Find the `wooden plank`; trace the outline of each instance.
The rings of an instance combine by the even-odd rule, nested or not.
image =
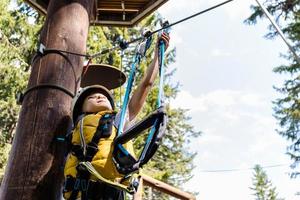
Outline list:
[[[95,4],[94,13],[95,14],[90,16],[92,26],[93,25],[100,25],[127,26],[131,26],[137,23],[150,14],[156,9],[168,0],[94,0]],[[48,5],[50,0],[23,0],[28,3],[41,13],[46,15]],[[122,1],[124,4],[124,9],[122,6]],[[125,13],[125,21],[123,17]],[[126,21],[126,23],[123,22]]]
[[[155,179],[149,176],[143,174],[142,177],[144,186],[149,186],[164,193],[168,194],[176,198],[184,200],[196,200],[195,196],[194,196],[189,193],[179,190],[179,189],[165,183],[161,181]]]
[[[120,13],[127,12],[139,12],[139,10],[137,9],[124,9],[110,8],[98,8],[97,10],[100,12],[116,12]]]

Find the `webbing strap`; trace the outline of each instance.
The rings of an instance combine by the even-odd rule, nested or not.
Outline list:
[[[133,59],[133,64],[132,62],[129,78],[126,89],[126,93],[125,93],[122,107],[120,119],[120,123],[119,123],[117,135],[121,135],[122,134],[125,122],[125,116],[129,101],[129,97],[132,90],[132,87],[134,82],[136,71],[137,66],[139,65],[143,56],[145,56],[146,52],[150,46],[151,45],[152,37],[148,36],[150,37],[147,37],[147,40],[142,43],[139,44],[136,50],[136,53]]]
[[[127,130],[123,134],[119,136],[115,139],[115,143],[125,144],[125,143],[134,138],[135,138],[145,130],[149,128],[154,125],[154,123],[158,118],[160,122],[161,120],[166,114],[163,107],[160,107],[160,108],[156,110],[148,116],[131,127]]]
[[[104,138],[109,137],[112,131],[113,123],[113,122],[115,118],[115,113],[109,114],[111,113],[108,113],[101,117],[101,119],[99,121],[97,129],[91,141],[92,144],[96,144],[96,146],[99,142],[100,138]]]
[[[119,123],[117,135],[121,135],[122,134],[125,121],[125,116],[127,108],[128,102],[129,102],[129,98],[132,88],[136,71],[136,66],[140,63],[141,57],[139,54],[136,54],[134,58],[134,62],[132,63],[130,72],[129,79],[127,84],[126,91],[123,102],[123,104],[120,117],[120,121]]]
[[[164,79],[164,60],[165,44],[163,40],[160,40],[159,43],[159,74],[160,78],[159,83],[159,92],[157,102],[157,106],[158,108],[162,106],[164,102],[164,97],[163,99],[164,91],[163,93]],[[153,127],[151,129],[146,141],[146,143],[141,154],[140,159],[143,163],[147,163],[143,161],[150,160],[149,155],[153,155],[157,148],[155,150],[153,149],[150,151],[154,152],[150,154],[148,153],[148,149],[150,149],[150,145],[151,145],[154,138],[154,136],[157,132],[159,127],[159,122],[160,121],[156,120]],[[148,157],[146,160],[145,158],[147,153]]]
[[[159,86],[159,92],[157,101],[158,113],[155,114],[161,114],[161,116],[154,114],[137,124],[129,130],[122,134],[125,119],[125,115],[130,94],[135,74],[136,66],[137,59],[135,58],[134,62],[133,62],[129,80],[126,90],[126,93],[124,98],[123,105],[117,138],[114,140],[115,148],[113,154],[113,160],[118,171],[123,174],[127,174],[132,172],[136,170],[148,161],[153,155],[159,146],[159,142],[164,133],[166,125],[166,115],[164,112],[163,103],[164,69],[163,65],[164,61],[165,44],[162,39],[159,43],[159,73],[160,77]],[[150,127],[152,127],[149,133],[144,147],[140,156],[138,160],[134,160],[136,159],[121,145],[134,138]],[[136,52],[136,56],[143,54],[140,47],[137,54]],[[143,48],[147,49],[149,46],[149,42],[147,41]],[[159,108],[162,107],[162,110]]]
[[[105,178],[99,174],[95,168],[94,168],[90,162],[80,162],[79,166],[80,165],[84,167],[93,175],[99,180],[112,186],[118,189],[124,190],[125,191],[131,194],[133,194],[135,191],[135,187],[134,189],[133,185],[127,186],[117,182],[114,182]]]
[[[128,174],[133,172],[139,169],[143,165],[148,162],[153,155],[156,150],[163,135],[166,127],[167,116],[163,107],[161,107],[146,118],[133,126],[121,135],[116,138],[114,142],[115,146],[113,153],[113,160],[115,164],[118,171],[122,174]],[[147,149],[145,146],[142,152],[145,152],[140,155],[139,159],[137,160],[132,156],[130,154],[122,145],[143,133],[143,131],[155,125],[155,129],[151,129],[152,136],[151,141],[147,141]]]

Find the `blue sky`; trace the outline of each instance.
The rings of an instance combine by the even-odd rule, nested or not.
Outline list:
[[[225,199],[236,200],[254,200],[253,192],[248,188],[252,186],[252,170],[244,170],[233,172],[211,173],[202,170],[239,169],[248,169],[257,164],[264,166],[283,164],[284,166],[265,169],[269,178],[276,187],[280,197],[290,200],[300,199],[295,193],[299,191],[300,179],[290,179],[288,173],[292,170],[288,167],[291,162],[285,152],[288,143],[275,132],[277,122],[272,115],[272,101],[280,96],[274,91],[273,86],[280,86],[285,76],[272,73],[272,68],[287,62],[278,55],[289,50],[281,39],[267,40],[263,37],[267,32],[269,21],[265,20],[254,26],[246,26],[243,22],[250,14],[250,4],[255,4],[255,0],[238,0],[217,9],[174,27],[171,31],[171,44],[177,48],[177,61],[170,67],[178,69],[173,81],[179,81],[181,85],[181,91],[171,105],[190,109],[189,114],[192,118],[191,122],[197,130],[201,130],[204,134],[192,143],[191,149],[198,152],[195,162],[196,167],[193,172],[194,178],[184,186],[199,193],[196,199],[215,200]],[[165,18],[172,22],[221,2],[216,0],[170,0],[158,10]]]

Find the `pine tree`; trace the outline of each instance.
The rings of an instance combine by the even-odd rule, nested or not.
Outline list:
[[[281,128],[276,131],[290,142],[287,153],[294,162],[292,166],[296,169],[292,176],[300,175],[299,165],[300,161],[300,109],[299,93],[300,89],[300,83],[299,79],[300,65],[295,59],[290,52],[282,56],[289,61],[289,64],[276,67],[274,65],[274,72],[276,73],[289,75],[288,79],[284,81],[283,85],[275,88],[281,96],[274,101],[274,116],[278,121]],[[280,25],[282,30],[291,43],[299,56],[300,54],[300,13],[299,0],[284,0],[280,1],[274,0],[267,0],[264,5],[268,8],[267,9],[273,16]],[[263,18],[264,16],[262,10],[257,6],[252,6],[253,14],[245,21],[249,24],[255,24],[259,18]],[[265,36],[270,39],[278,36],[271,24],[269,27],[269,33]]]
[[[30,59],[35,47],[37,40],[37,33],[41,26],[40,22],[42,19],[37,13],[35,17],[38,21],[34,24],[29,24],[28,20],[34,13],[29,7],[21,3],[16,6],[11,6],[11,2],[8,0],[0,0],[0,7],[1,11],[0,20],[0,156],[0,178],[2,178],[10,149],[16,125],[20,107],[16,102],[16,95],[25,89],[29,73]]]
[[[252,179],[253,187],[251,187],[249,188],[255,192],[253,195],[257,198],[254,199],[259,200],[282,200],[284,199],[278,198],[278,194],[276,192],[276,187],[273,187],[271,182],[268,178],[266,173],[262,168],[260,165],[255,165],[254,170],[254,178]]]

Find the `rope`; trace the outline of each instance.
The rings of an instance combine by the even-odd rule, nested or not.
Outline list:
[[[58,85],[48,84],[41,84],[34,86],[28,89],[23,93],[25,94],[19,93],[17,99],[18,104],[21,104],[23,100],[27,94],[34,90],[37,90],[43,88],[50,88],[59,90],[70,96],[72,98],[74,98],[75,94],[70,91],[67,89],[63,87]]]
[[[163,89],[164,83],[164,56],[165,48],[165,44],[162,40],[160,41],[159,42],[159,77],[160,75],[159,84],[159,91],[157,101],[157,108],[163,106],[164,102],[164,93]],[[156,119],[152,128],[151,129],[146,141],[146,143],[144,147],[140,157],[139,160],[144,160],[145,157],[150,145],[150,143],[152,140],[155,132],[156,132],[158,121],[158,119]],[[165,29],[161,29],[165,32],[169,33],[169,29],[167,28],[163,28]],[[165,24],[166,27],[169,24]]]

